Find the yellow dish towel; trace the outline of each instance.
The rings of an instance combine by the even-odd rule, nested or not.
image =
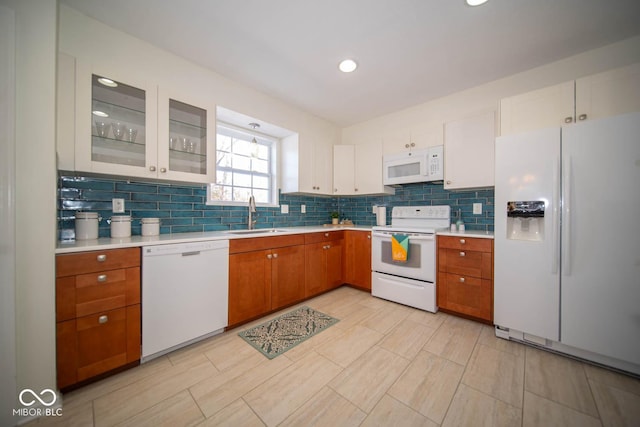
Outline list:
[[[399,262],[407,262],[408,258],[409,250],[409,236],[400,234],[393,234],[391,239],[392,247],[392,260]]]

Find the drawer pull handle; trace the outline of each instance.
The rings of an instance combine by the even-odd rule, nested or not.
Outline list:
[[[273,256],[273,258],[278,258],[278,254],[276,253],[274,253]]]
[[[464,257],[466,255],[465,252],[462,251],[458,254],[462,257]]]
[[[465,244],[466,243],[465,239],[460,239],[459,242],[460,240],[460,244]]]
[[[273,255],[271,254],[267,254],[267,259],[272,259]]]
[[[108,316],[106,315],[101,315],[98,319],[99,324],[104,324],[108,322]]]
[[[97,276],[97,281],[102,283],[107,281],[107,276],[106,274],[102,274]]]
[[[464,283],[465,282],[465,278],[464,277],[460,277],[459,280],[460,283]]]
[[[102,254],[97,256],[97,260],[98,262],[102,262],[106,261],[107,257],[105,254]]]
[[[329,236],[329,233],[325,233],[324,236],[327,237]]]

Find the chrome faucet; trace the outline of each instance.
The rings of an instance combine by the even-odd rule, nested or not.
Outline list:
[[[248,220],[248,229],[250,230],[254,229],[255,224],[256,222],[257,221],[253,219],[253,214],[256,213],[256,209],[255,200],[253,195],[251,195],[249,199],[249,204],[248,209],[249,207]]]

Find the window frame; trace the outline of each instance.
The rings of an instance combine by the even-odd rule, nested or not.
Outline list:
[[[216,181],[207,184],[207,188],[206,205],[231,206],[246,206],[249,201],[223,200],[211,200],[211,189],[219,185],[217,181],[218,172],[220,171],[218,155],[218,136],[222,135],[241,140],[250,142],[254,137],[260,145],[268,147],[269,151],[269,155],[268,166],[269,170],[268,174],[260,173],[255,175],[265,177],[269,180],[269,202],[256,202],[256,205],[262,207],[279,207],[278,190],[279,186],[278,161],[278,155],[280,147],[280,140],[274,137],[250,130],[239,127],[228,123],[218,121],[216,125],[215,168]],[[242,173],[247,173],[247,171],[242,169],[237,169],[224,167],[223,170],[231,172],[236,171]],[[251,187],[245,187],[237,186],[240,188],[251,188],[251,194],[253,191],[253,182]],[[249,171],[250,175],[253,177],[254,173]],[[232,191],[235,186],[231,185]]]

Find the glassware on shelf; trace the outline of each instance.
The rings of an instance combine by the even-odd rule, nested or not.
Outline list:
[[[100,137],[104,138],[108,137],[109,130],[111,125],[102,121],[97,121],[95,122],[96,130],[96,135]]]
[[[185,137],[181,137],[180,140],[180,146],[182,151],[184,152],[188,152],[191,143],[190,139]]]
[[[126,124],[121,123],[117,122],[113,122],[112,125],[112,131],[115,139],[118,140],[122,140],[124,136],[127,129],[127,128]]]
[[[138,130],[133,128],[127,128],[125,134],[125,138],[127,141],[132,143],[136,141]]]
[[[189,141],[188,146],[188,152],[191,153],[195,153],[196,151],[196,142],[194,141]]]
[[[169,139],[170,149],[173,150],[177,150],[179,146],[179,141],[177,137],[170,137]]]

